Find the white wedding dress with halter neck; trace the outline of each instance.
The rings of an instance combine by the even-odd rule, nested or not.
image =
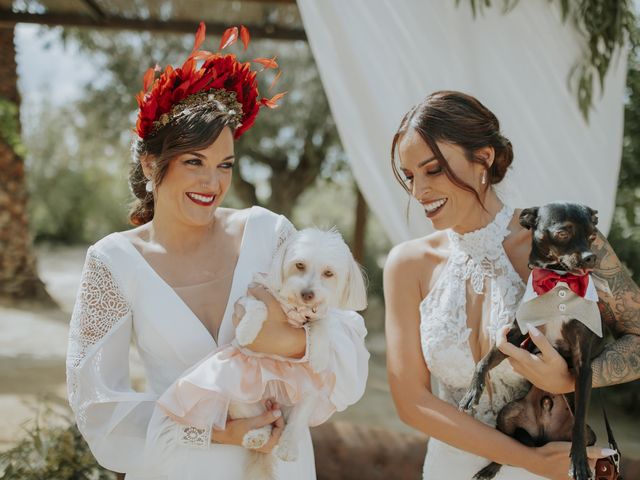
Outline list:
[[[515,210],[505,205],[488,225],[476,231],[461,235],[448,230],[450,255],[433,288],[420,304],[420,331],[423,354],[439,397],[456,407],[469,387],[475,366],[469,342],[471,330],[467,325],[467,295],[484,295],[482,315],[487,316],[480,324],[486,326],[490,338],[494,339],[498,329],[512,322],[519,302],[526,287],[511,263],[503,247],[503,242],[509,232],[508,226]],[[456,480],[471,480],[476,473],[490,462],[486,459],[455,448],[431,437],[422,475],[425,480],[451,479]],[[505,404],[525,394],[529,383],[513,371],[507,361],[503,362],[490,373],[491,398],[487,387],[473,415],[480,421],[495,427],[497,414]],[[542,478],[523,469],[503,466],[495,480],[537,480]]]

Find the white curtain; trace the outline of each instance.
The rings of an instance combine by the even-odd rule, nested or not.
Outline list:
[[[510,13],[503,14],[501,0],[474,18],[468,1],[462,0],[457,8],[455,0],[297,0],[307,34],[342,141],[361,191],[394,243],[428,232],[428,222],[414,201],[408,222],[405,213],[408,201],[407,195],[395,181],[390,168],[390,142],[404,113],[431,92],[442,89],[460,90],[475,96],[497,115],[504,133],[514,144],[515,160],[508,176],[498,189],[504,200],[516,207],[532,206],[555,200],[579,201],[599,210],[600,228],[607,233],[612,219],[622,143],[624,89],[626,74],[626,51],[619,51],[607,76],[604,94],[595,94],[595,104],[587,124],[578,109],[575,92],[568,90],[568,75],[571,68],[582,56],[584,42],[571,22],[562,23],[557,3],[546,0],[520,1]]]

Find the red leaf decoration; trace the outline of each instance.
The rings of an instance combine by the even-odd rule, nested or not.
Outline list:
[[[264,66],[265,69],[269,69],[278,68],[278,65],[276,61],[275,62],[276,57],[275,56],[271,59],[265,58],[257,58],[253,60],[252,61],[256,63],[259,63]]]
[[[278,107],[277,103],[276,102],[286,95],[287,92],[283,92],[275,95],[270,99],[262,98],[261,100],[261,104],[269,108],[273,109]]]
[[[270,99],[260,98],[256,76],[258,72],[251,69],[251,62],[239,62],[235,55],[214,53],[199,49],[205,39],[205,25],[201,22],[194,40],[194,49],[179,69],[169,65],[162,73],[159,66],[148,70],[144,75],[143,88],[136,96],[139,109],[135,130],[140,138],[145,139],[154,132],[154,125],[164,113],[168,113],[175,104],[196,93],[213,89],[223,89],[236,94],[236,98],[242,107],[242,117],[233,137],[238,138],[253,125],[261,106],[276,108],[278,102],[286,93],[277,94]],[[237,42],[239,33],[246,50],[250,37],[247,28],[241,25],[240,30],[235,26],[226,30],[221,41],[221,50]],[[254,61],[267,68],[277,68],[276,57],[271,58],[259,58]],[[275,85],[282,73],[278,72],[273,81],[271,86]],[[160,72],[159,77],[155,77],[154,70]]]
[[[194,52],[191,56],[193,59],[198,60],[205,60],[214,55],[212,52],[203,50],[199,50],[201,51]]]
[[[271,91],[276,84],[280,78],[282,74],[282,71],[279,71],[273,80],[268,88],[268,91]]]
[[[244,51],[246,51],[248,47],[250,40],[250,35],[248,30],[244,25],[240,25],[240,35],[242,42],[244,46]]]
[[[229,28],[225,30],[221,39],[219,50],[222,50],[236,42],[238,38],[238,28],[234,26]]]
[[[150,88],[153,83],[155,75],[155,70],[154,68],[150,68],[145,72],[143,80],[143,89],[145,92]]]
[[[192,53],[198,50],[204,41],[206,28],[205,23],[201,21],[197,30],[195,38],[194,46],[192,52]]]

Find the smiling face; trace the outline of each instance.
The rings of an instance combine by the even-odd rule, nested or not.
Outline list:
[[[171,161],[164,176],[154,192],[155,200],[155,216],[159,215],[190,226],[205,226],[210,224],[214,217],[215,210],[222,202],[230,186],[232,177],[232,169],[234,162],[234,147],[232,131],[226,126],[215,141],[210,145],[202,150],[181,154]],[[152,168],[151,159],[146,162],[145,173]]]
[[[482,207],[474,193],[458,186],[450,179],[434,153],[416,130],[410,127],[401,137],[398,146],[400,169],[405,184],[409,192],[423,206],[426,215],[432,222],[435,229],[440,230],[451,228],[458,231],[466,231],[466,225],[474,225],[474,220],[482,211]],[[462,147],[449,143],[437,142],[437,145],[452,171],[459,179],[479,192],[483,191],[481,180],[485,169],[483,165],[469,161]],[[487,163],[492,161],[493,150],[489,148],[475,153],[477,155],[487,155]]]

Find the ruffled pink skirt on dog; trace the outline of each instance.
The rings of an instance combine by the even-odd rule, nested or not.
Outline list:
[[[308,395],[313,395],[317,398],[316,407],[310,419],[310,426],[318,425],[326,421],[336,410],[329,399],[335,384],[335,377],[333,373],[327,372],[318,373],[314,372],[305,358],[299,360],[257,353],[241,347],[234,340],[231,344],[221,347],[192,367],[186,374],[168,388],[158,400],[159,406],[176,422],[201,428],[215,428],[221,430],[225,428],[230,402],[253,403],[273,399],[282,406],[292,406]]]

